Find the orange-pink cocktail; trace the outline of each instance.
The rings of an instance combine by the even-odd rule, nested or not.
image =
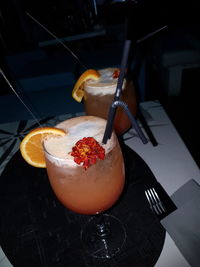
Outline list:
[[[113,101],[117,85],[119,74],[119,69],[115,68],[108,68],[97,71],[100,73],[100,77],[98,81],[90,80],[85,82],[84,87],[84,105],[86,114],[101,117],[107,119],[108,117],[109,109]],[[133,84],[132,80],[125,80],[123,84],[121,99],[123,101],[128,105],[131,112],[135,117],[136,114],[137,107],[135,90]],[[114,122],[114,128],[116,133],[120,135],[127,131],[131,127],[131,123],[127,115],[121,107],[118,107]]]
[[[107,144],[102,144],[103,136],[106,124],[106,120],[92,116],[84,116],[80,117],[74,118],[65,121],[55,126],[62,129],[66,132],[66,136],[59,137],[50,137],[44,141],[44,148],[45,152],[46,166],[50,183],[58,199],[69,209],[82,214],[94,214],[99,213],[108,209],[117,201],[123,190],[125,179],[123,156],[115,133],[113,133],[110,140],[108,140]],[[82,139],[84,137],[92,137],[102,146],[105,151],[105,157],[102,161],[100,158],[96,163],[85,169],[80,165],[75,162],[73,157],[71,154],[72,148],[78,140]]]

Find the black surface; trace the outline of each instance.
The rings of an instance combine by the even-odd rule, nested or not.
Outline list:
[[[151,171],[146,164],[136,153],[124,145],[123,150],[125,160],[126,172],[126,186],[123,195],[115,206],[106,213],[114,215],[122,221],[127,231],[127,238],[126,243],[121,252],[113,258],[109,260],[98,260],[88,256],[80,242],[79,237],[81,226],[91,217],[73,213],[60,204],[54,195],[49,184],[45,169],[40,169],[29,166],[22,158],[19,152],[16,153],[6,167],[0,179],[0,212],[1,216],[0,227],[0,243],[6,255],[10,261],[15,267],[36,266],[68,266],[73,267],[118,266],[122,267],[135,266],[154,266],[162,250],[165,238],[165,229],[160,225],[159,220],[151,211],[145,197],[144,190],[156,184],[156,180]]]

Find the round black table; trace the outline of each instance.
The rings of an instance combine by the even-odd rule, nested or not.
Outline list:
[[[126,184],[124,192],[120,199],[107,213],[116,216],[124,224],[127,234],[126,242],[121,252],[111,259],[99,259],[93,258],[86,253],[80,241],[80,231],[82,226],[91,216],[76,214],[64,207],[56,198],[50,186],[45,169],[41,169],[35,168],[27,164],[22,158],[20,152],[17,152],[6,166],[0,178],[0,212],[1,216],[0,227],[0,243],[4,252],[14,267],[59,267],[63,266],[78,267],[95,267],[97,266],[112,267],[154,266],[161,253],[164,244],[165,236],[165,231],[159,222],[159,220],[151,211],[145,197],[144,190],[152,186],[156,183],[156,179],[147,165],[137,154],[126,145],[122,145],[125,162],[126,176]]]

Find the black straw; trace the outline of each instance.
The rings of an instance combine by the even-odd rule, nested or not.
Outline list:
[[[116,89],[114,101],[119,100],[119,99],[121,95],[123,83],[124,78],[126,69],[127,67],[128,58],[131,45],[131,40],[126,40],[124,46],[122,59],[120,68],[120,72],[117,84],[117,88]]]
[[[124,46],[122,59],[120,68],[120,72],[117,84],[114,100],[115,101],[119,100],[121,95],[123,82],[124,77],[126,68],[127,66],[128,57],[130,49],[131,44],[131,40],[126,40]],[[110,139],[112,132],[113,128],[113,124],[116,112],[117,105],[111,105],[108,116],[108,118],[104,135],[103,139],[103,143],[106,144],[108,139]]]
[[[129,118],[129,121],[130,119],[132,125],[135,129],[138,135],[144,144],[148,143],[148,141],[144,135],[138,124],[136,120],[130,111],[127,104],[125,102],[118,100],[119,101],[114,101],[111,106],[111,110],[110,108],[111,113],[119,106],[121,106],[122,107]],[[107,141],[106,139],[107,135],[111,135],[109,131],[109,128],[106,128],[106,134],[104,136],[103,142],[105,145]],[[110,116],[108,119],[108,123],[110,126]]]
[[[114,120],[116,112],[117,107],[120,106],[124,109],[125,112],[128,116],[132,124],[132,125],[135,129],[143,143],[146,144],[148,141],[141,130],[137,123],[137,122],[134,117],[131,113],[129,109],[127,104],[122,101],[120,101],[120,97],[121,95],[124,77],[127,66],[129,53],[131,45],[131,40],[126,40],[124,46],[122,59],[121,63],[120,72],[117,84],[117,86],[113,103],[110,107],[106,126],[105,131],[102,142],[105,144],[107,143],[108,139],[110,139],[112,133]]]

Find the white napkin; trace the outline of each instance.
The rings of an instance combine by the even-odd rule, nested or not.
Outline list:
[[[162,224],[176,244],[180,251],[192,267],[200,267],[200,187],[194,180],[190,180],[173,194],[172,199],[178,208],[162,220],[161,221]]]
[[[176,205],[179,208],[189,201],[193,198],[200,195],[200,186],[195,180],[191,179],[177,190],[171,197],[172,200]]]

